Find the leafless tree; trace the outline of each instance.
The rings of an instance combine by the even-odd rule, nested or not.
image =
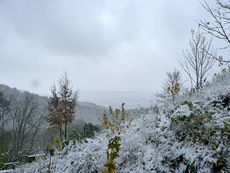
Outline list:
[[[181,75],[179,71],[175,69],[173,72],[167,72],[167,77],[169,78],[165,81],[164,85],[164,89],[165,91],[172,99],[174,101],[176,96],[179,94],[181,88],[182,82],[182,80]]]
[[[228,0],[216,0],[216,6],[215,8],[211,8],[205,0],[202,4],[203,7],[208,13],[211,16],[212,20],[210,21],[199,20],[199,26],[200,27],[207,33],[219,39],[224,41],[226,44],[226,46],[219,49],[223,49],[230,48],[230,1]],[[218,61],[219,61],[220,65],[221,65],[224,63],[230,64],[230,60],[223,59],[223,57],[221,56],[217,57],[212,55],[212,58]]]
[[[163,84],[163,92],[158,94],[156,94],[157,98],[157,100],[161,102],[164,101],[168,100],[175,101],[176,97],[179,93],[182,87],[182,82],[181,73],[177,70],[176,69],[172,72],[167,72],[167,78],[165,82]]]
[[[5,98],[3,94],[4,93],[0,91],[0,130],[3,130],[5,126],[6,121],[10,118],[6,116],[8,115],[10,101]]]
[[[207,78],[207,74],[209,71],[213,66],[215,62],[213,58],[214,55],[215,57],[215,52],[212,47],[212,42],[199,32],[198,31],[195,35],[194,31],[192,31],[192,38],[189,43],[190,47],[190,48],[185,50],[184,53],[184,57],[183,61],[180,62],[181,65],[183,70],[190,80],[191,84],[191,88],[199,89],[203,87],[203,85]]]
[[[34,142],[36,135],[43,120],[43,113],[40,112],[40,108],[39,107],[37,98],[35,96],[25,92],[19,98],[15,98],[11,101],[10,108],[10,114],[12,125],[12,132],[13,138],[11,146],[11,155],[14,156],[20,151],[27,149],[31,150],[33,147]]]
[[[65,139],[67,138],[67,125],[72,122],[74,118],[75,108],[77,101],[77,93],[76,91],[74,92],[71,86],[66,74],[64,74],[62,78],[59,81],[59,90],[57,93],[55,85],[54,86],[51,90],[52,96],[51,94],[50,100],[48,106],[49,113],[46,117],[46,119],[50,124],[50,126],[59,129],[61,139],[63,134]],[[64,125],[64,133],[62,129],[62,128]]]

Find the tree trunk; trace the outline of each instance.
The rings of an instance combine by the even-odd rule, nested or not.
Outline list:
[[[65,141],[67,138],[67,123],[65,123]]]
[[[62,140],[62,132],[60,127],[59,129],[60,136],[61,142]]]

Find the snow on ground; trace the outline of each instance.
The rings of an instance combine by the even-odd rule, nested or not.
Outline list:
[[[116,161],[119,173],[170,172],[209,172],[216,171],[225,172],[230,172],[229,164],[230,160],[230,156],[229,152],[230,146],[229,140],[230,136],[230,118],[228,109],[223,107],[219,102],[220,97],[228,94],[230,90],[230,73],[225,73],[214,78],[213,81],[206,85],[203,90],[190,96],[189,94],[180,96],[174,103],[169,101],[157,105],[158,112],[155,108],[151,110],[146,114],[142,114],[136,117],[132,122],[130,128],[125,128],[120,135],[121,139],[121,149],[119,153],[119,157]],[[57,173],[71,173],[102,172],[106,168],[103,166],[106,162],[106,152],[108,141],[112,135],[107,129],[103,133],[97,134],[94,139],[89,139],[82,143],[78,142],[76,143],[72,142],[61,151],[57,151],[54,157],[52,157],[52,162],[51,171]],[[49,158],[45,159],[40,159],[31,164],[21,165],[27,173],[44,173],[48,171],[49,162]]]

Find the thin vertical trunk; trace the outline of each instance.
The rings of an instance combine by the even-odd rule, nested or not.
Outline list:
[[[62,140],[62,132],[60,127],[59,129],[60,136],[61,142]]]
[[[65,123],[65,141],[67,138],[67,123]]]

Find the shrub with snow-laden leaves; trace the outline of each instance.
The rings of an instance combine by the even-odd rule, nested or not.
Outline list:
[[[142,114],[134,118],[131,124],[127,121],[128,129],[125,124],[119,133],[120,141],[120,146],[119,157],[115,159],[117,168],[117,172],[121,173],[168,172],[205,172],[230,172],[230,113],[228,107],[223,102],[223,98],[230,93],[230,76],[228,72],[215,77],[213,81],[205,86],[203,89],[191,96],[184,95],[173,102],[162,103],[155,107],[146,114]],[[71,142],[61,151],[56,151],[55,155],[52,159],[52,164],[51,171],[57,173],[92,173],[101,172],[106,169],[104,165],[107,159],[106,152],[109,139],[111,139],[111,135],[106,128],[103,132],[99,133],[92,139],[88,139],[82,142]],[[48,158],[46,159],[41,159],[31,164],[22,165],[26,172],[47,172],[48,168]]]

